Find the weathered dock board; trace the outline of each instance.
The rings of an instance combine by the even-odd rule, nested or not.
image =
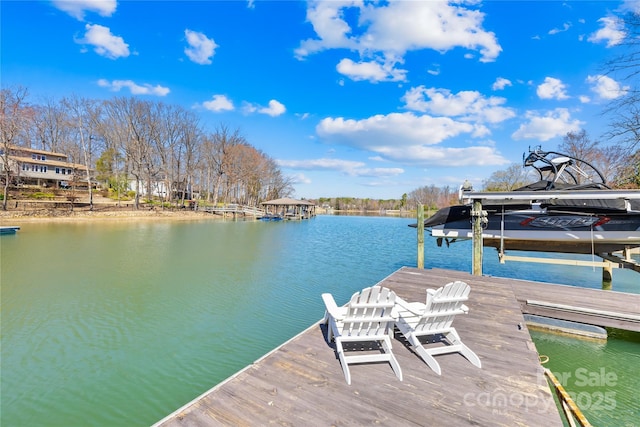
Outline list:
[[[640,332],[640,294],[632,294],[612,291],[578,288],[570,286],[547,284],[537,284],[533,286],[513,281],[512,288],[521,305],[522,312],[601,326]]]
[[[634,294],[607,290],[591,289],[573,286],[562,285],[486,276],[474,278],[474,283],[500,283],[510,286],[520,304],[522,313],[550,317],[601,326],[640,332],[640,294]],[[452,277],[457,277],[464,281],[469,276],[465,273],[445,271]]]
[[[316,324],[237,374],[158,422],[155,426],[241,426],[274,424],[291,426],[356,425],[422,426],[427,425],[476,426],[561,426],[562,422],[545,379],[514,292],[508,283],[451,271],[402,268],[380,282],[406,300],[425,301],[427,288],[436,288],[460,277],[472,286],[469,303],[470,314],[456,318],[454,323],[464,342],[476,352],[483,364],[480,370],[458,354],[437,356],[443,372],[439,377],[398,338],[393,341],[393,349],[403,371],[404,381],[399,381],[388,364],[355,365],[351,367],[352,385],[347,385],[333,347],[325,341],[324,326]]]

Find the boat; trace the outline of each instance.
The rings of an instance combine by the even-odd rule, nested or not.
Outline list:
[[[0,226],[0,235],[9,234],[15,234],[20,228],[20,226]]]
[[[611,190],[602,174],[591,164],[572,156],[552,151],[543,151],[539,146],[523,156],[523,166],[536,170],[539,180],[509,192],[475,192],[467,182],[460,189],[461,204],[443,208],[424,221],[424,226],[437,241],[438,245],[472,238],[472,215],[474,200],[482,203],[481,213],[483,245],[503,250],[516,250],[546,252],[585,253],[610,253],[640,247],[640,190]]]
[[[259,218],[262,221],[279,221],[283,220],[283,217],[281,215],[277,214],[267,214]]]

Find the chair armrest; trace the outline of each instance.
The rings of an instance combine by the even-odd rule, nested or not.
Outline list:
[[[343,316],[333,297],[331,293],[324,293],[321,295],[326,309],[327,314],[335,319],[339,319]]]
[[[468,314],[469,310],[469,309],[466,305],[462,304],[460,307],[460,309],[465,313],[463,314]]]
[[[415,315],[421,315],[424,310],[424,304],[420,303],[418,308],[416,303],[410,303],[406,301],[399,297],[396,297],[396,302],[395,300],[396,307],[394,307],[394,315],[398,316],[396,315],[400,310],[407,311]]]

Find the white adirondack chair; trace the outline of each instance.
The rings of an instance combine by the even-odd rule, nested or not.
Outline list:
[[[391,338],[395,320],[391,315],[396,299],[396,294],[388,289],[383,287],[373,286],[354,294],[346,305],[342,307],[337,306],[332,295],[327,293],[321,294],[326,308],[324,321],[327,326],[327,341],[335,340],[336,351],[340,360],[347,384],[351,385],[351,377],[349,369],[349,364],[377,362],[389,362],[397,377],[402,381],[402,374],[401,369],[392,351]],[[361,351],[354,355],[346,355],[344,343],[375,343],[374,354],[369,351],[366,355]]]
[[[456,314],[468,314],[468,307],[462,303],[467,300],[471,287],[463,281],[455,281],[436,290],[428,288],[426,304],[417,302],[409,303],[397,297],[394,314],[397,318],[396,325],[415,351],[427,364],[433,370],[441,376],[441,368],[433,356],[443,354],[459,352],[473,364],[480,368],[481,362],[477,355],[462,342],[455,328],[451,326]],[[445,345],[426,348],[420,340],[423,336],[441,337],[440,342]]]

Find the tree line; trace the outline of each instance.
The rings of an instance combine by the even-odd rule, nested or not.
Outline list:
[[[237,203],[256,206],[262,201],[290,196],[293,192],[290,178],[286,177],[272,158],[254,147],[236,130],[220,124],[213,132],[205,132],[196,114],[179,106],[124,97],[118,97],[102,101],[76,97],[67,97],[60,100],[49,100],[41,104],[27,104],[27,90],[23,88],[12,89],[4,88],[0,98],[2,125],[0,132],[3,165],[8,165],[9,145],[15,145],[67,154],[71,162],[84,165],[94,173],[86,178],[92,204],[93,179],[117,194],[125,194],[133,185],[135,206],[139,207],[141,193],[148,197],[155,192],[160,200],[182,205],[196,193],[198,198],[209,203]],[[601,171],[612,188],[640,188],[640,166],[638,145],[631,140],[624,144],[605,145],[591,139],[585,130],[567,133],[557,151],[588,161]],[[381,199],[346,197],[321,198],[316,201],[319,206],[329,206],[337,210],[368,211],[395,210],[414,210],[421,203],[427,212],[458,203],[458,187],[427,185],[403,194],[400,199]],[[494,172],[483,184],[482,191],[510,191],[531,182],[534,178],[520,164],[514,164],[505,169]],[[11,168],[4,166],[3,171],[4,195],[3,206],[6,210],[7,191],[11,178]],[[159,182],[163,191],[157,192]]]
[[[2,127],[0,141],[4,148],[2,156],[5,197],[11,180],[11,171],[8,165],[9,146],[13,145],[66,154],[71,162],[84,165],[92,173],[85,177],[90,194],[90,203],[93,204],[92,189],[96,181],[119,194],[132,186],[135,191],[135,207],[139,206],[141,194],[155,194],[161,201],[182,204],[196,192],[200,199],[215,204],[221,202],[257,205],[262,201],[289,196],[293,191],[291,179],[285,176],[272,158],[254,147],[243,137],[238,129],[232,130],[226,125],[220,125],[212,132],[205,131],[195,113],[180,106],[128,97],[116,97],[105,101],[73,96],[56,100],[50,99],[41,104],[31,104],[27,102],[28,91],[24,88],[2,88],[0,100]]]

